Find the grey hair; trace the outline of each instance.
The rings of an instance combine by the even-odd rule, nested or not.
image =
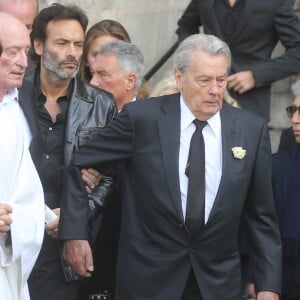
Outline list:
[[[137,79],[135,87],[136,94],[139,89],[140,89],[142,82],[144,74],[144,58],[142,53],[136,45],[119,40],[108,42],[102,45],[98,51],[96,52],[95,57],[98,55],[115,55],[121,70],[124,75],[128,75],[130,73],[134,73]]]
[[[293,96],[297,96],[300,95],[300,79],[299,79],[294,83],[293,83],[291,87],[292,93],[295,95]]]
[[[184,73],[186,69],[190,67],[191,63],[191,55],[195,52],[201,51],[213,55],[218,55],[222,54],[226,57],[228,64],[228,69],[230,68],[231,62],[231,55],[230,50],[227,44],[223,41],[216,37],[212,35],[202,34],[195,34],[188,37],[181,42],[173,57],[173,64],[174,68],[179,70],[182,73]]]

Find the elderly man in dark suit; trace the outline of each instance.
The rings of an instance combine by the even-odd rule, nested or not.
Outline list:
[[[192,0],[178,22],[177,33],[180,41],[188,36],[199,32],[199,27],[203,26],[204,33],[215,35],[227,42],[232,52],[232,59],[231,74],[228,78],[228,88],[231,94],[238,102],[241,107],[248,109],[268,119],[270,112],[270,91],[271,83],[275,81],[299,72],[300,68],[300,22],[293,9],[294,0],[222,0],[218,1],[208,0]],[[270,59],[272,53],[279,40],[286,49],[285,53],[278,57]]]
[[[127,300],[147,299],[156,300],[187,300],[194,299],[215,300],[219,299],[228,300],[239,299],[241,281],[240,262],[237,239],[240,217],[243,212],[249,229],[249,248],[258,300],[276,300],[280,289],[281,261],[281,246],[273,202],[271,179],[271,153],[266,121],[250,112],[232,107],[223,103],[223,95],[226,88],[228,71],[230,67],[230,50],[226,43],[211,35],[197,34],[183,41],[174,56],[175,75],[180,93],[127,104],[109,127],[98,134],[94,139],[75,154],[73,164],[66,179],[67,187],[61,214],[60,236],[64,241],[64,256],[77,272],[87,277],[91,254],[87,245],[87,230],[88,206],[82,201],[85,190],[80,177],[80,167],[94,166],[102,170],[114,163],[125,162],[122,215],[117,272],[116,299]]]

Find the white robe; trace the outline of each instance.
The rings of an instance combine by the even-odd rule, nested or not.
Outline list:
[[[6,244],[7,237],[0,237],[0,300],[30,300],[27,284],[27,280],[39,253],[43,238],[45,221],[44,200],[42,187],[36,170],[30,156],[29,147],[31,136],[28,125],[22,110],[17,101],[18,92],[15,88],[11,93],[7,94],[0,103],[0,203],[7,203],[12,206],[13,211],[11,215],[13,221],[10,232],[12,242],[8,247]]]

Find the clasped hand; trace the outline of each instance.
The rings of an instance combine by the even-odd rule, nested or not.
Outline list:
[[[102,177],[100,173],[94,169],[90,168],[88,169],[83,169],[81,170],[82,178],[86,185],[86,191],[90,194],[95,187],[98,186],[99,183]]]
[[[6,236],[8,231],[10,231],[10,226],[12,223],[12,219],[10,216],[10,215],[12,212],[12,208],[9,204],[1,203],[0,204],[0,236]]]
[[[92,252],[89,244],[87,240],[67,240],[64,242],[63,251],[63,256],[64,258],[72,268],[78,275],[86,277],[90,277],[91,276],[94,269],[93,265],[93,261]]]

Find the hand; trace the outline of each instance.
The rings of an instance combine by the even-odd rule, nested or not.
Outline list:
[[[279,295],[277,293],[265,291],[261,291],[263,292],[258,292],[257,294],[257,298],[255,299],[260,300],[279,300]]]
[[[256,299],[256,296],[255,287],[253,283],[249,283],[248,285],[247,283],[246,289],[246,293],[252,297],[252,298]]]
[[[48,235],[50,235],[53,239],[57,239],[58,237],[58,228],[60,212],[60,208],[56,208],[52,210],[58,217],[52,221],[45,225],[45,229]]]
[[[64,258],[69,264],[76,273],[82,276],[87,277],[91,277],[91,273],[94,269],[93,265],[93,261],[92,252],[89,244],[88,241],[84,240],[67,240],[64,242],[63,251],[63,256]]]
[[[81,172],[83,181],[86,183],[86,191],[90,194],[94,188],[98,185],[102,177],[100,173],[94,169],[90,168],[88,169],[82,169]]]
[[[12,224],[12,218],[8,215],[12,213],[12,208],[9,204],[1,203],[0,204],[0,236],[4,237],[5,236],[6,236],[8,231],[10,231],[10,224]]]
[[[228,79],[227,83],[227,87],[228,89],[232,89],[240,94],[242,94],[250,90],[255,87],[255,80],[252,71],[242,71],[229,76]]]

